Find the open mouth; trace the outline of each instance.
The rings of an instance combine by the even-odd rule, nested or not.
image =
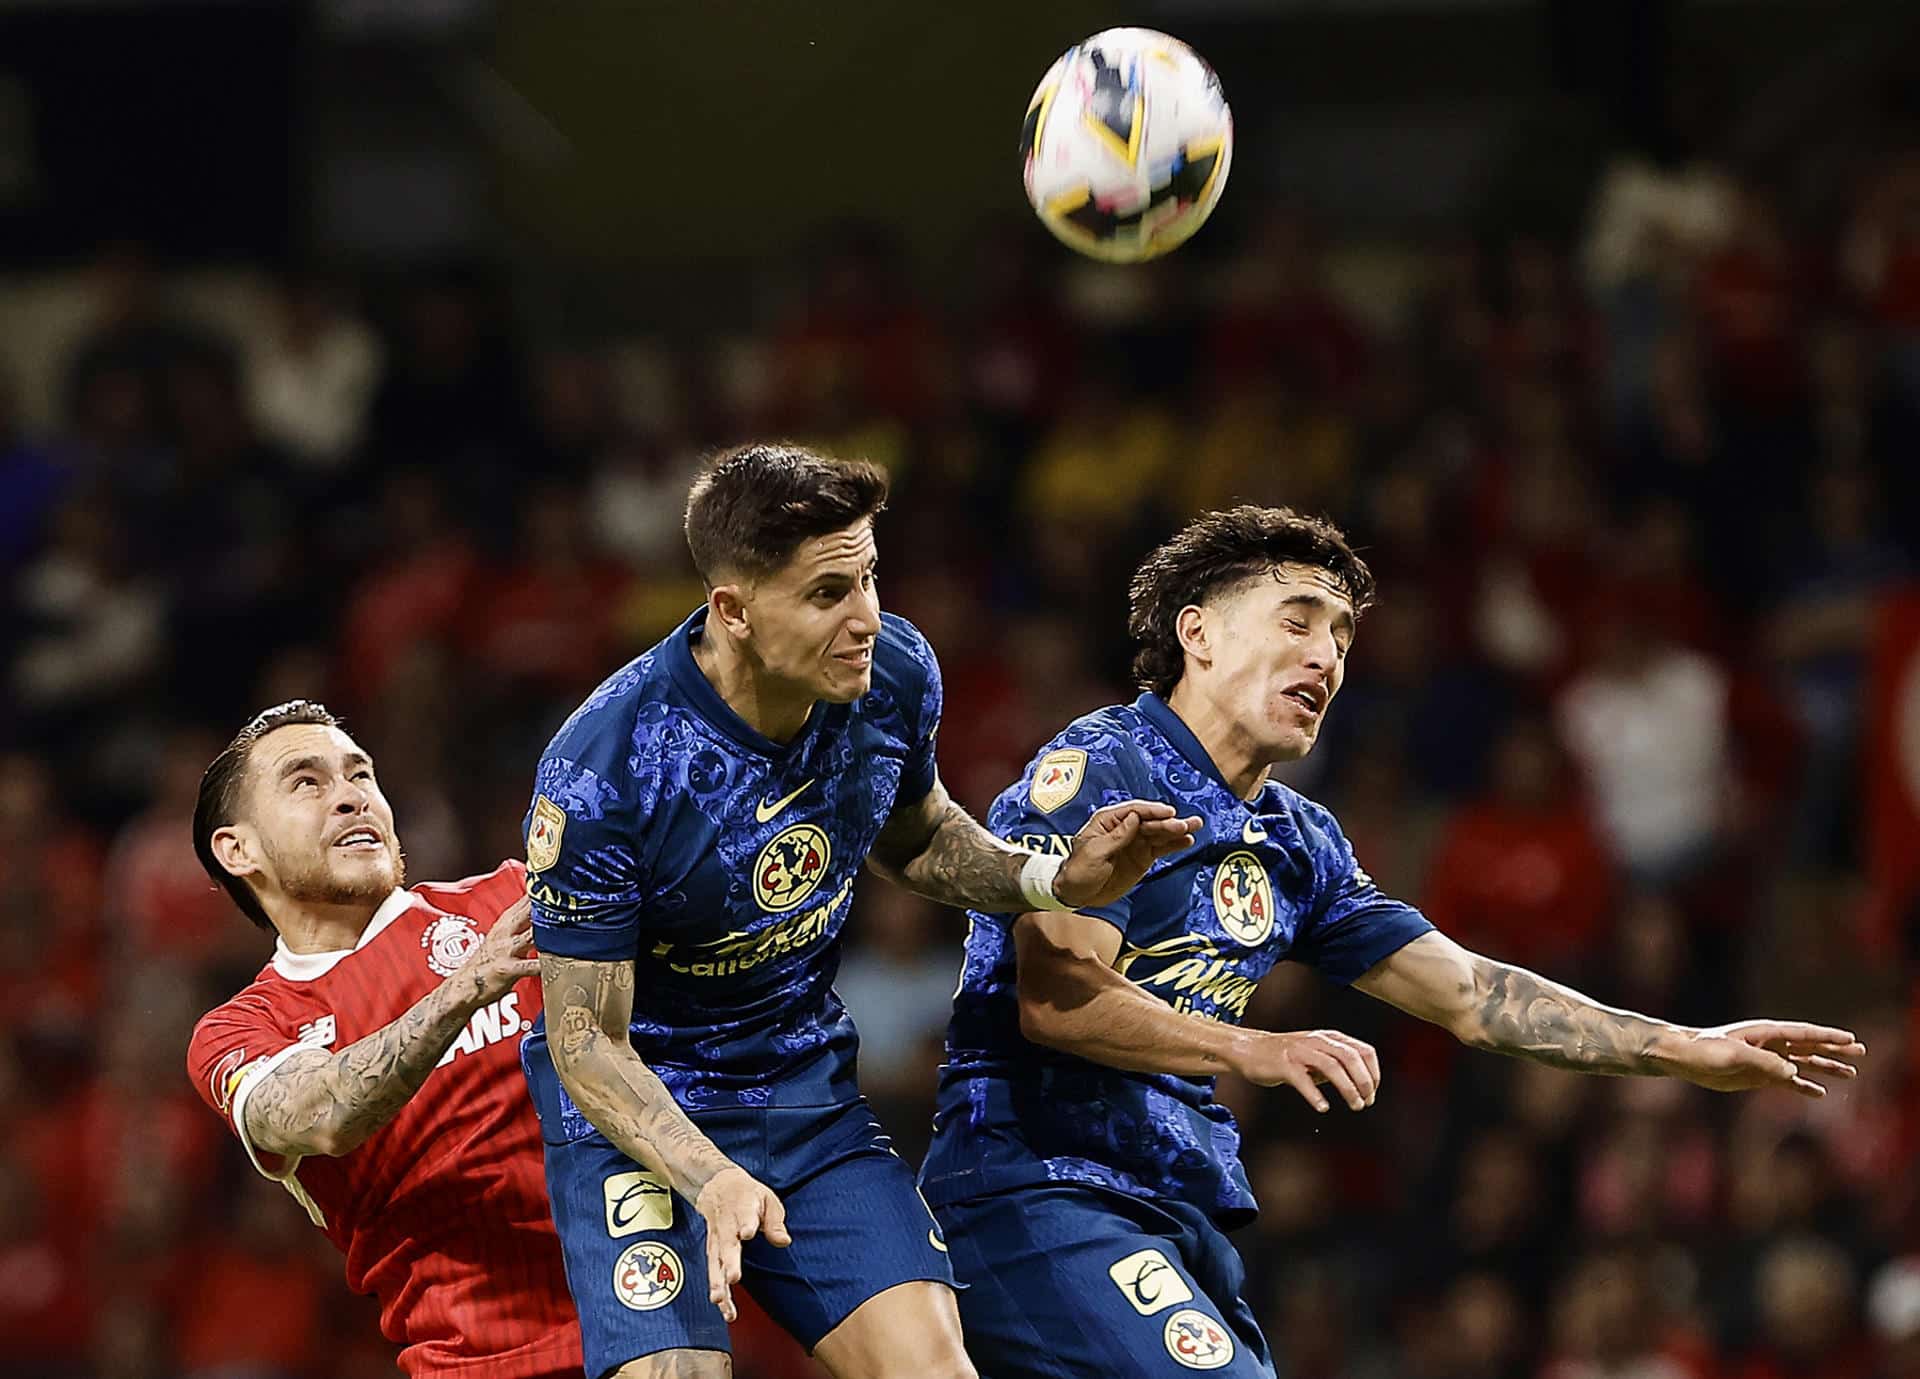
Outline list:
[[[863,669],[871,665],[872,659],[872,648],[868,647],[855,652],[837,653],[834,658],[855,669]]]
[[[1296,685],[1283,692],[1283,697],[1301,706],[1310,717],[1317,717],[1324,711],[1325,703],[1324,691],[1311,685]]]
[[[379,851],[384,849],[384,841],[376,830],[362,827],[350,830],[337,839],[332,846],[336,849],[351,851]]]

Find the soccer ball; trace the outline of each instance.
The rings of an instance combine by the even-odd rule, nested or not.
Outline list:
[[[1191,48],[1166,34],[1138,27],[1103,30],[1067,51],[1047,72],[1030,101],[1020,141],[1027,195],[1039,218],[1064,244],[1107,262],[1136,262],[1162,255],[1188,239],[1209,216],[1225,188],[1234,141],[1231,114],[1216,74]]]

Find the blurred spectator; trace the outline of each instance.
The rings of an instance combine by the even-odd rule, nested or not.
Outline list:
[[[1857,1326],[1854,1270],[1845,1254],[1817,1237],[1787,1240],[1772,1247],[1759,1266],[1758,1287],[1763,1343],[1748,1354],[1734,1372],[1738,1379],[1871,1379],[1868,1347]]]
[[[1613,886],[1612,868],[1581,802],[1549,725],[1537,718],[1525,718],[1513,724],[1492,752],[1489,791],[1457,812],[1445,832],[1423,893],[1423,907],[1435,924],[1467,946],[1524,965],[1559,970],[1590,952],[1599,936]]]
[[[23,435],[16,407],[17,401],[11,379],[0,373],[0,579],[5,579],[34,552],[43,536],[50,512],[55,510],[73,475],[52,449]]]
[[[1569,683],[1555,704],[1561,735],[1586,780],[1605,837],[1616,862],[1638,882],[1657,886],[1691,876],[1713,860],[1723,840],[1732,778],[1728,675],[1706,656],[1663,640],[1628,607],[1609,602],[1597,609],[1591,630],[1596,651],[1592,666]]]
[[[250,344],[246,368],[247,397],[253,417],[263,434],[288,450],[298,467],[318,476],[336,473],[351,461],[360,442],[384,364],[384,348],[369,327],[345,308],[340,287],[322,274],[294,272],[278,280],[272,319]]]

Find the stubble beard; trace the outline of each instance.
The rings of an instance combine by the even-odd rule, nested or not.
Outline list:
[[[371,901],[377,903],[405,881],[405,858],[396,851],[391,853],[391,875],[383,877],[377,870],[355,877],[338,875],[330,864],[330,855],[324,852],[305,866],[290,870],[284,868],[283,860],[269,850],[269,856],[279,872],[280,890],[289,900],[303,904],[340,906]]]

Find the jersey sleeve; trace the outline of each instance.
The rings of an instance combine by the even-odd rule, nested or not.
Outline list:
[[[1135,798],[1154,798],[1131,742],[1122,734],[1109,728],[1077,725],[1058,738],[1032,762],[1019,783],[1001,795],[988,815],[989,828],[1000,838],[1019,847],[1066,856],[1073,838],[1101,807]],[[1132,892],[1111,904],[1079,911],[1111,924],[1124,935],[1131,918]]]
[[[537,950],[565,957],[601,961],[631,960],[637,951],[643,893],[637,809],[594,769],[583,763],[550,753],[538,766],[535,795],[524,824],[527,853],[527,883]]]
[[[300,1161],[298,1157],[285,1157],[261,1151],[253,1144],[245,1126],[245,1106],[263,1079],[306,1045],[284,1030],[273,1018],[266,1002],[243,995],[205,1015],[196,1026],[188,1048],[188,1074],[199,1096],[223,1120],[240,1141],[254,1167],[266,1178],[283,1182],[291,1178]]]
[[[898,692],[908,735],[907,750],[896,798],[896,806],[916,804],[926,796],[937,780],[936,741],[943,708],[943,680],[936,653],[923,635],[906,620],[885,614],[886,630],[897,635],[902,654],[897,667],[888,667],[890,674],[898,677]]]
[[[1303,810],[1302,833],[1309,845],[1315,873],[1315,901],[1309,918],[1290,955],[1343,985],[1352,983],[1375,964],[1434,927],[1416,908],[1384,894],[1357,862],[1352,847],[1329,811],[1310,805]]]

